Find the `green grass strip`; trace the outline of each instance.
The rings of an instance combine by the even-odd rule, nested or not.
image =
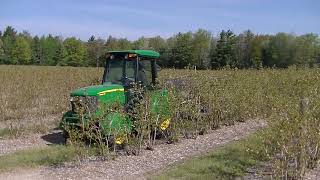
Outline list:
[[[221,147],[205,155],[187,160],[183,163],[170,168],[167,168],[162,172],[150,178],[151,179],[159,180],[166,179],[186,179],[190,180],[207,179],[233,179],[237,177],[241,177],[245,174],[247,169],[255,165],[260,161],[266,158],[259,154],[261,147],[261,140],[257,135],[253,135],[248,138]]]
[[[12,134],[9,128],[2,128],[4,129],[0,129],[0,137],[4,137],[8,136]]]
[[[88,148],[82,148],[73,146],[55,145],[44,147],[33,149],[23,150],[10,154],[0,156],[0,172],[3,171],[13,169],[19,167],[34,167],[44,165],[57,165],[62,163],[66,161],[70,161],[75,159],[79,154],[83,154],[85,153],[89,154],[93,154],[93,150]]]

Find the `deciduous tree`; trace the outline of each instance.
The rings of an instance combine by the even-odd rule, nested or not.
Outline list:
[[[295,37],[293,35],[284,33],[279,33],[272,37],[271,38],[268,47],[266,51],[266,56],[264,64],[270,67],[280,67],[284,68],[289,66],[293,64],[294,50]]]
[[[195,64],[196,63],[191,61],[192,55],[192,33],[190,32],[187,33],[178,33],[175,38],[175,41],[173,47],[171,51],[170,58],[170,63],[172,63],[174,67],[179,68],[184,68],[188,66],[194,66]]]
[[[208,31],[203,29],[199,29],[198,31],[194,33],[193,37],[192,46],[192,51],[193,57],[192,55],[193,60],[191,61],[195,62],[196,66],[201,69],[206,69],[210,67],[210,57],[211,39],[212,37],[211,32]]]
[[[86,60],[85,62],[86,53],[86,49],[83,43],[79,40],[74,37],[70,38],[68,38],[64,40],[63,45],[64,46],[63,55],[64,55],[62,60],[59,64],[59,65],[70,66],[83,66],[87,65]]]
[[[31,48],[27,40],[20,36],[18,36],[14,42],[13,48],[11,53],[12,63],[13,64],[29,64],[31,59]]]

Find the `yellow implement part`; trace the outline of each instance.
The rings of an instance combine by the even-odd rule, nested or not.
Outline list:
[[[171,119],[172,118],[167,118],[169,119],[165,119],[160,125],[160,129],[163,130],[167,129],[169,126]]]
[[[123,143],[125,140],[125,136],[120,136],[115,139],[115,143],[119,145],[123,144]]]

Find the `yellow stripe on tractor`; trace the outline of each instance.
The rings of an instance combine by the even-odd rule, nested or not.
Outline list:
[[[110,89],[112,90],[107,90],[99,92],[98,95],[101,96],[105,95],[106,93],[117,92],[118,91],[122,92],[125,90],[123,89]]]

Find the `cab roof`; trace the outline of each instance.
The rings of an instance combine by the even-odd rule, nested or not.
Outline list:
[[[149,58],[159,58],[160,56],[161,55],[157,52],[152,50],[121,50],[117,51],[109,51],[107,52],[112,54],[115,53],[128,53],[137,54],[139,56]]]

